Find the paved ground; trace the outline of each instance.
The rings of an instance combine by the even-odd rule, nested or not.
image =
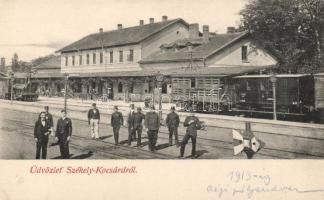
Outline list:
[[[85,120],[84,121],[73,119],[73,134],[70,147],[72,156],[72,158],[79,159],[149,159],[175,159],[179,154],[179,149],[175,146],[168,146],[168,136],[164,129],[161,133],[160,132],[157,146],[158,150],[155,154],[148,151],[146,133],[143,134],[143,147],[139,148],[135,147],[135,142],[130,146],[127,145],[127,128],[121,128],[120,137],[121,145],[117,147],[113,145],[114,141],[111,127],[105,124],[100,124],[100,134],[101,138],[98,142],[90,139],[89,128]],[[2,107],[0,107],[0,122],[0,146],[1,144],[0,158],[7,159],[34,159],[35,153],[35,143],[33,137],[33,126],[37,117],[36,113],[14,110]],[[197,152],[200,159],[233,158],[231,147],[227,144],[220,142],[201,140],[198,139]],[[59,150],[57,145],[48,147],[48,158],[59,158]],[[190,158],[191,146],[189,142],[186,149],[186,156]],[[55,141],[51,136],[49,144]],[[235,158],[243,158],[241,155]],[[182,133],[180,137],[181,139],[183,134]],[[55,116],[55,123],[57,119]]]
[[[80,105],[81,106],[74,105],[72,108],[70,105],[69,115],[72,119],[73,123],[73,135],[70,147],[70,151],[73,159],[176,159],[179,155],[179,149],[175,146],[168,146],[168,134],[165,126],[160,129],[157,147],[158,151],[154,153],[148,151],[146,132],[143,133],[143,147],[137,148],[134,141],[131,147],[127,145],[128,132],[126,127],[120,129],[120,140],[122,145],[115,147],[112,133],[112,129],[108,123],[110,118],[110,114],[103,115],[102,124],[100,124],[100,132],[101,140],[95,141],[90,139],[89,127],[85,118],[88,106]],[[20,102],[15,102],[11,106],[10,102],[2,101],[0,105],[0,158],[5,159],[34,159],[36,147],[33,137],[33,127],[38,114],[42,109],[43,105],[50,105],[51,111],[54,114],[55,124],[61,107],[57,102],[52,103],[44,101],[34,103]],[[215,135],[224,135],[231,138],[231,129],[212,127],[205,131],[199,131],[197,146],[198,159],[245,159],[244,155],[233,156],[233,144],[227,139],[219,137],[215,137]],[[270,149],[266,147],[259,151],[254,157],[254,159],[265,159],[272,158],[281,159],[312,158],[317,159],[322,157],[313,156],[302,154],[298,154],[281,150]],[[49,146],[48,151],[48,158],[59,158],[59,150],[58,146]],[[186,148],[185,156],[190,159],[191,143],[189,143]],[[184,127],[179,127],[179,137],[181,140],[185,132]],[[49,143],[54,142],[52,136]]]

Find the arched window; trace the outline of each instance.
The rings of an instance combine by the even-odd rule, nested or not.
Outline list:
[[[123,86],[121,82],[118,84],[118,93],[122,93],[123,91]]]

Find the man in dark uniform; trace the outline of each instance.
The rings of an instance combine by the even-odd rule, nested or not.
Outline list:
[[[171,112],[167,115],[166,122],[167,128],[168,126],[169,134],[169,144],[171,147],[172,143],[172,137],[174,134],[175,138],[175,141],[177,146],[179,146],[178,137],[178,128],[180,121],[179,116],[176,112],[175,114],[175,108],[173,105],[171,108]]]
[[[42,111],[39,115],[39,119],[42,113],[45,113],[45,120],[47,121],[51,128],[50,132],[53,130],[54,126],[54,124],[52,114],[49,113],[49,106],[44,106],[44,111]]]
[[[149,143],[149,150],[152,151],[156,151],[155,146],[157,142],[158,133],[160,126],[160,122],[159,115],[154,111],[154,107],[152,106],[151,105],[149,112],[146,113],[145,120],[145,126],[147,131]]]
[[[50,130],[51,128],[50,123],[46,120],[46,116],[45,112],[41,112],[40,116],[35,124],[34,133],[34,138],[36,142],[36,159],[40,159],[40,154],[42,150],[42,159],[46,159],[47,152],[48,138],[49,133],[50,135]]]
[[[123,117],[122,113],[118,111],[118,107],[116,106],[114,106],[114,112],[111,116],[111,126],[113,127],[113,131],[114,135],[115,145],[118,145],[119,143],[119,132],[120,128],[123,124],[124,120],[123,122]]]
[[[44,106],[45,114],[45,118],[48,122],[51,128],[55,127],[54,126],[52,114],[49,113],[49,106]]]
[[[62,117],[58,119],[56,129],[55,139],[58,141],[60,149],[61,157],[64,159],[69,159],[69,143],[72,133],[72,120],[66,117],[66,112],[67,111],[63,110],[61,112]]]
[[[134,104],[130,104],[130,110],[127,121],[128,129],[128,144],[129,146],[132,140],[136,140],[136,135],[134,131],[133,123],[135,111],[134,108]]]
[[[189,140],[190,138],[192,142],[192,158],[195,158],[196,156],[196,146],[197,130],[201,129],[201,123],[197,117],[196,117],[194,112],[191,110],[190,116],[186,117],[185,121],[184,122],[184,126],[187,127],[186,133],[182,140],[181,145],[180,153],[180,157],[183,158],[184,156],[185,147]]]
[[[89,109],[88,114],[88,124],[90,125],[91,137],[93,139],[99,139],[99,129],[100,117],[100,113],[98,109],[97,110],[96,105],[94,102],[91,109]]]
[[[143,127],[143,123],[145,118],[145,115],[141,112],[141,108],[139,107],[138,106],[137,111],[134,115],[133,123],[134,133],[137,134],[137,145],[135,146],[140,146],[141,144],[141,136]],[[129,140],[128,142],[130,142]]]

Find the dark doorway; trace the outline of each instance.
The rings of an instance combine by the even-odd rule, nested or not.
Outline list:
[[[103,94],[103,86],[104,86],[102,82],[100,81],[98,84],[98,94]]]
[[[113,99],[114,97],[113,87],[113,83],[108,83],[108,89],[107,87],[108,93],[107,91],[108,97],[109,99]]]

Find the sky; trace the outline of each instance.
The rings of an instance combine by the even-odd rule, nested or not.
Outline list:
[[[144,23],[148,23],[150,17],[152,17],[157,21],[161,21],[162,16],[166,15],[169,19],[182,18],[189,23],[199,23],[201,31],[203,25],[210,25],[210,31],[225,32],[228,26],[237,26],[240,21],[239,12],[247,2],[247,0],[0,0],[0,57],[5,57],[8,65],[13,55],[17,51],[20,60],[29,61],[35,58],[53,53],[57,50],[89,34],[97,32],[100,27],[106,31],[116,29],[119,23],[126,27],[138,25],[140,19],[144,19]]]

